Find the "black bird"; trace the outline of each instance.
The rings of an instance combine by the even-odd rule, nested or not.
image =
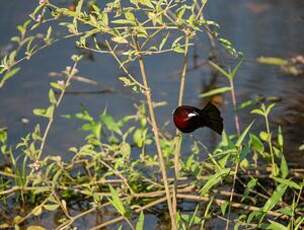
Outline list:
[[[176,126],[181,132],[186,133],[190,133],[199,128],[204,127],[209,127],[220,135],[222,134],[223,128],[223,120],[221,116],[220,111],[212,103],[208,102],[208,104],[201,110],[193,106],[185,105],[180,106],[174,111],[173,115],[173,119]]]

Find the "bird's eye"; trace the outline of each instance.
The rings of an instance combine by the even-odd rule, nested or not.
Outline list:
[[[188,116],[189,118],[194,117],[199,115],[196,113],[189,113]]]

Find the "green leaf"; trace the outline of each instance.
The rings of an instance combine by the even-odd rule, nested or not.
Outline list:
[[[136,129],[134,133],[133,134],[133,141],[135,142],[136,146],[140,148],[143,147],[144,142],[143,133],[144,135],[144,130],[142,129]]]
[[[171,48],[173,49],[178,46],[179,48],[180,46],[179,40],[180,41],[185,37],[183,36],[179,36],[179,37],[175,39],[172,43]]]
[[[127,24],[131,25],[129,24],[134,25],[135,23],[135,22],[130,20],[124,19],[116,19],[118,20],[113,20],[112,23],[122,25],[129,25]]]
[[[123,216],[127,215],[126,214],[126,209],[125,209],[123,204],[120,198],[119,199],[119,195],[117,191],[110,185],[109,186],[111,194],[111,198],[113,199],[108,198],[110,203],[111,203],[118,212]]]
[[[45,204],[43,207],[48,211],[54,211],[58,209],[59,205],[57,204]]]
[[[136,226],[136,230],[143,230],[144,228],[144,214],[142,210],[141,212],[138,219]]]
[[[86,121],[93,122],[94,122],[94,119],[85,108],[82,108],[82,111],[78,113],[75,114],[75,118]]]
[[[32,225],[28,227],[27,226],[26,230],[45,230],[47,229],[41,226],[36,225]]]
[[[52,88],[57,89],[61,91],[64,90],[64,85],[59,84],[56,82],[52,82],[50,83],[51,87],[54,87]]]
[[[183,49],[178,43],[177,45],[173,47],[173,51],[177,53],[182,53],[182,55],[185,51],[184,47]]]
[[[33,110],[33,114],[37,116],[40,116],[45,117],[46,115],[45,116],[46,112],[46,109],[41,108],[37,108]]]
[[[79,16],[80,15],[84,0],[80,0],[77,2],[76,11],[74,12],[69,12],[72,13],[74,18],[73,19],[73,24],[76,31],[77,33],[78,31],[77,26],[78,28],[77,21],[78,23],[77,16]]]
[[[34,20],[35,20],[36,16],[36,14],[40,12],[45,6],[44,4],[39,4],[29,16]],[[30,21],[29,22],[27,21],[26,27],[25,24],[22,26],[20,27],[24,27],[24,31],[28,25]],[[21,30],[20,32],[22,32]]]
[[[282,130],[281,126],[279,126],[278,131],[278,138],[277,136],[278,145],[281,147],[279,148],[283,148],[284,144],[284,140],[282,132]]]
[[[55,94],[53,90],[51,88],[49,91],[49,100],[51,104],[56,104],[57,102]]]
[[[265,142],[269,140],[269,134],[267,132],[263,131],[262,132],[261,131],[259,135],[261,139],[261,140],[265,141]]]
[[[154,7],[151,0],[138,0],[138,4],[139,3],[143,5],[147,6],[151,8],[155,8]]]
[[[281,208],[275,211],[291,217],[294,215],[294,211],[292,207],[293,206],[286,206],[288,207]]]
[[[38,216],[42,214],[42,206],[38,206],[36,207],[32,210],[32,214],[35,216]]]
[[[130,21],[136,22],[136,16],[134,15],[135,14],[130,11],[126,11],[125,14],[125,18]]]
[[[236,109],[240,110],[244,109],[252,105],[253,105],[254,101],[255,100],[247,100],[243,102],[238,106],[238,108]]]
[[[170,33],[168,32],[164,37],[161,42],[159,46],[159,50],[163,50],[162,49],[166,43],[169,37]]]
[[[14,217],[13,223],[15,224],[20,222],[23,218],[19,215],[18,215]]]
[[[281,183],[283,184],[278,185],[276,189],[271,196],[267,201],[262,209],[263,212],[266,213],[272,209],[281,199],[285,192],[288,186],[289,185],[285,184]]]
[[[220,207],[221,209],[222,215],[225,216],[226,210],[228,206],[229,202],[225,200],[223,204],[222,203]]]
[[[271,104],[267,107],[266,112],[267,115],[271,112],[272,108],[277,104],[273,103]]]
[[[232,80],[234,77],[235,77],[240,67],[243,62],[243,59],[245,58],[242,57],[239,62],[235,67],[231,73]]]
[[[51,41],[52,27],[50,26],[47,31],[46,35],[44,39],[45,43],[49,44]]]
[[[123,82],[124,86],[131,86],[135,85],[134,81],[131,79],[127,77],[119,77],[118,79]]]
[[[261,110],[259,109],[255,109],[251,111],[251,114],[257,114],[263,116],[265,116],[265,113]]]
[[[6,81],[15,75],[19,72],[20,68],[18,67],[19,68],[14,68],[11,70],[6,72],[2,78],[0,80],[0,88],[2,88]]]
[[[247,219],[247,223],[253,222],[251,221],[254,219],[260,219],[263,215],[263,214],[260,210],[258,211],[253,211],[248,215]]]
[[[119,134],[120,135],[122,135],[122,133],[118,124],[113,118],[113,117],[105,113],[104,113],[102,114],[101,114],[100,118],[103,123],[104,123],[108,130],[113,131]]]
[[[131,148],[129,144],[125,142],[124,142],[122,143],[121,143],[120,147],[120,151],[123,156],[125,157],[129,157],[131,153]]]
[[[200,190],[200,193],[202,196],[207,194],[210,189],[217,184],[223,179],[221,178],[225,176],[229,173],[230,169],[224,169],[214,175],[210,176],[209,176],[208,180]]]
[[[35,188],[36,189],[32,192],[35,194],[44,193],[50,190],[49,189],[48,187],[39,187]]]
[[[201,218],[197,216],[199,209],[200,208],[199,205],[197,205],[193,213],[192,212],[192,216],[189,222],[187,223],[189,223],[189,227],[190,227],[194,224],[196,225],[201,223],[202,219]],[[209,209],[207,210],[209,210],[210,207],[213,202],[213,198],[212,198],[207,206],[205,210]]]
[[[182,221],[185,223],[187,223],[187,224],[189,228],[190,230],[190,228],[192,225],[192,224],[196,225],[200,224],[202,219],[196,215],[184,214],[183,214],[180,216]]]
[[[257,61],[262,64],[275,65],[281,66],[284,65],[288,64],[288,61],[284,59],[275,57],[266,57],[260,56],[262,57],[257,58]]]
[[[223,87],[219,88],[213,89],[205,93],[199,95],[201,96],[198,97],[203,97],[201,98],[212,96],[214,95],[221,94],[231,91],[231,87]]]
[[[116,37],[112,37],[111,40],[119,44],[127,44],[128,42],[124,37],[120,36],[114,36]]]
[[[256,186],[258,180],[255,178],[251,178],[251,179],[247,184],[244,194],[242,198],[242,201],[246,199],[248,196],[248,195],[252,189]]]
[[[289,230],[289,228],[277,222],[270,220],[268,221],[272,224],[269,224],[266,228],[266,229],[275,230]]]
[[[280,168],[282,176],[282,178],[286,178],[288,175],[288,167],[287,163],[283,154],[282,153]]]
[[[52,105],[48,107],[45,115],[48,119],[49,118],[53,117],[54,112],[55,108],[55,107],[56,106]]]
[[[225,49],[228,53],[234,57],[236,57],[241,53],[238,53],[235,49],[234,47],[233,49],[232,43],[228,40],[224,38],[220,37],[219,39],[218,37],[218,40],[220,43]]]
[[[51,118],[53,115],[55,107],[52,105],[50,106],[46,109],[41,108],[37,108],[33,110],[34,115],[48,118]]]
[[[253,125],[254,123],[254,121],[252,121],[249,125],[242,133],[238,139],[235,145],[235,146],[239,148],[243,142],[246,136]]]
[[[304,221],[304,217],[300,217],[302,218],[297,218],[296,223],[296,225],[294,229],[296,230],[300,229],[301,226]]]
[[[302,187],[295,182],[290,179],[286,179],[275,177],[273,177],[273,179],[281,184],[287,185],[288,187],[293,188],[298,190],[302,189],[300,188]]]
[[[264,152],[264,146],[260,139],[256,136],[254,134],[250,134],[250,142],[249,142],[251,147],[253,147],[251,148],[259,153],[263,154]]]
[[[222,68],[218,65],[215,63],[211,61],[208,63],[215,69],[221,73],[230,80],[232,80],[232,76]]]
[[[239,159],[240,157],[240,161],[241,161],[245,160],[247,156],[251,151],[250,147],[251,146],[247,145],[245,147],[241,149]]]

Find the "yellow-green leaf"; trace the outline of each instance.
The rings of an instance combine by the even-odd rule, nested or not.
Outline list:
[[[221,94],[231,91],[231,87],[223,87],[219,88],[213,89],[205,93],[201,94],[200,93],[200,97],[204,98],[205,97],[213,96],[214,95]]]
[[[41,226],[35,225],[33,225],[28,227],[27,226],[26,230],[45,230],[47,229]]]
[[[32,214],[35,216],[37,216],[41,215],[42,211],[42,206],[38,206],[36,207],[32,210]]]

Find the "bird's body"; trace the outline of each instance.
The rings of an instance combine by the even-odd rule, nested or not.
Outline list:
[[[223,120],[220,114],[220,111],[214,105],[209,102],[202,110],[192,106],[186,105],[179,106],[174,112],[173,115],[173,120],[176,126],[181,132],[186,133],[190,133],[199,128],[204,127],[208,127],[215,131],[216,132],[221,135],[223,130]]]

